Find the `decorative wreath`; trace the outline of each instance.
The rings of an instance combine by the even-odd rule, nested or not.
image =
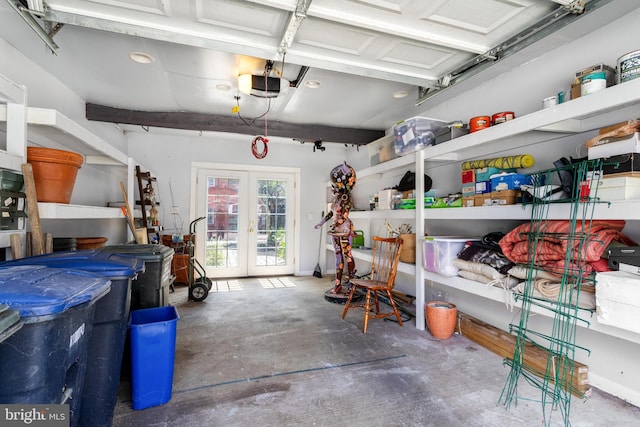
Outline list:
[[[260,159],[261,159],[265,158],[268,152],[268,145],[267,147],[268,140],[266,137],[258,136],[253,139],[252,144],[252,152],[255,158]],[[259,142],[263,143],[262,151],[258,151],[257,144]]]

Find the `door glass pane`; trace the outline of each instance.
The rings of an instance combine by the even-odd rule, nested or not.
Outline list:
[[[256,265],[261,266],[276,266],[286,265],[286,200],[287,182],[283,180],[276,180],[258,179],[258,187],[256,230]]]
[[[238,201],[239,179],[208,176],[207,181],[207,205],[206,266],[213,267],[238,267],[238,249],[237,245],[238,229]]]

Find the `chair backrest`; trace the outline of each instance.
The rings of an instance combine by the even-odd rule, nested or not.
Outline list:
[[[403,242],[402,238],[386,238],[378,236],[372,236],[374,242],[370,276],[371,280],[386,282],[389,289],[394,287],[396,274]]]

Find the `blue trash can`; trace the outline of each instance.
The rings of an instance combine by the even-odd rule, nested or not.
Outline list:
[[[171,400],[174,369],[177,321],[179,317],[176,307],[170,306],[131,311],[130,325],[132,381],[132,406],[134,410],[141,410],[149,407],[161,405]]]
[[[137,274],[143,273],[145,266],[143,261],[137,258],[120,256],[116,254],[94,250],[60,252],[10,261],[0,265],[42,265],[54,268],[64,268],[91,272],[107,278],[111,281],[111,291],[96,303],[93,325],[93,333],[89,343],[86,369],[79,420],[79,426],[110,426],[116,402],[130,310],[131,292],[131,283]]]
[[[68,404],[71,417],[70,425],[77,426],[87,363],[88,346],[92,333],[96,302],[110,291],[110,280],[94,274],[77,270],[57,269],[39,266],[0,267],[0,302],[19,312],[23,327],[0,344],[0,403]]]

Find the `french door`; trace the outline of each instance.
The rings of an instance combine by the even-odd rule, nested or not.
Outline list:
[[[210,169],[198,169],[196,189],[196,207],[197,217],[205,217],[196,232],[197,238],[196,247],[205,249],[197,251],[197,256],[210,278],[294,274],[294,219],[295,205],[294,190],[295,174],[286,172]]]

